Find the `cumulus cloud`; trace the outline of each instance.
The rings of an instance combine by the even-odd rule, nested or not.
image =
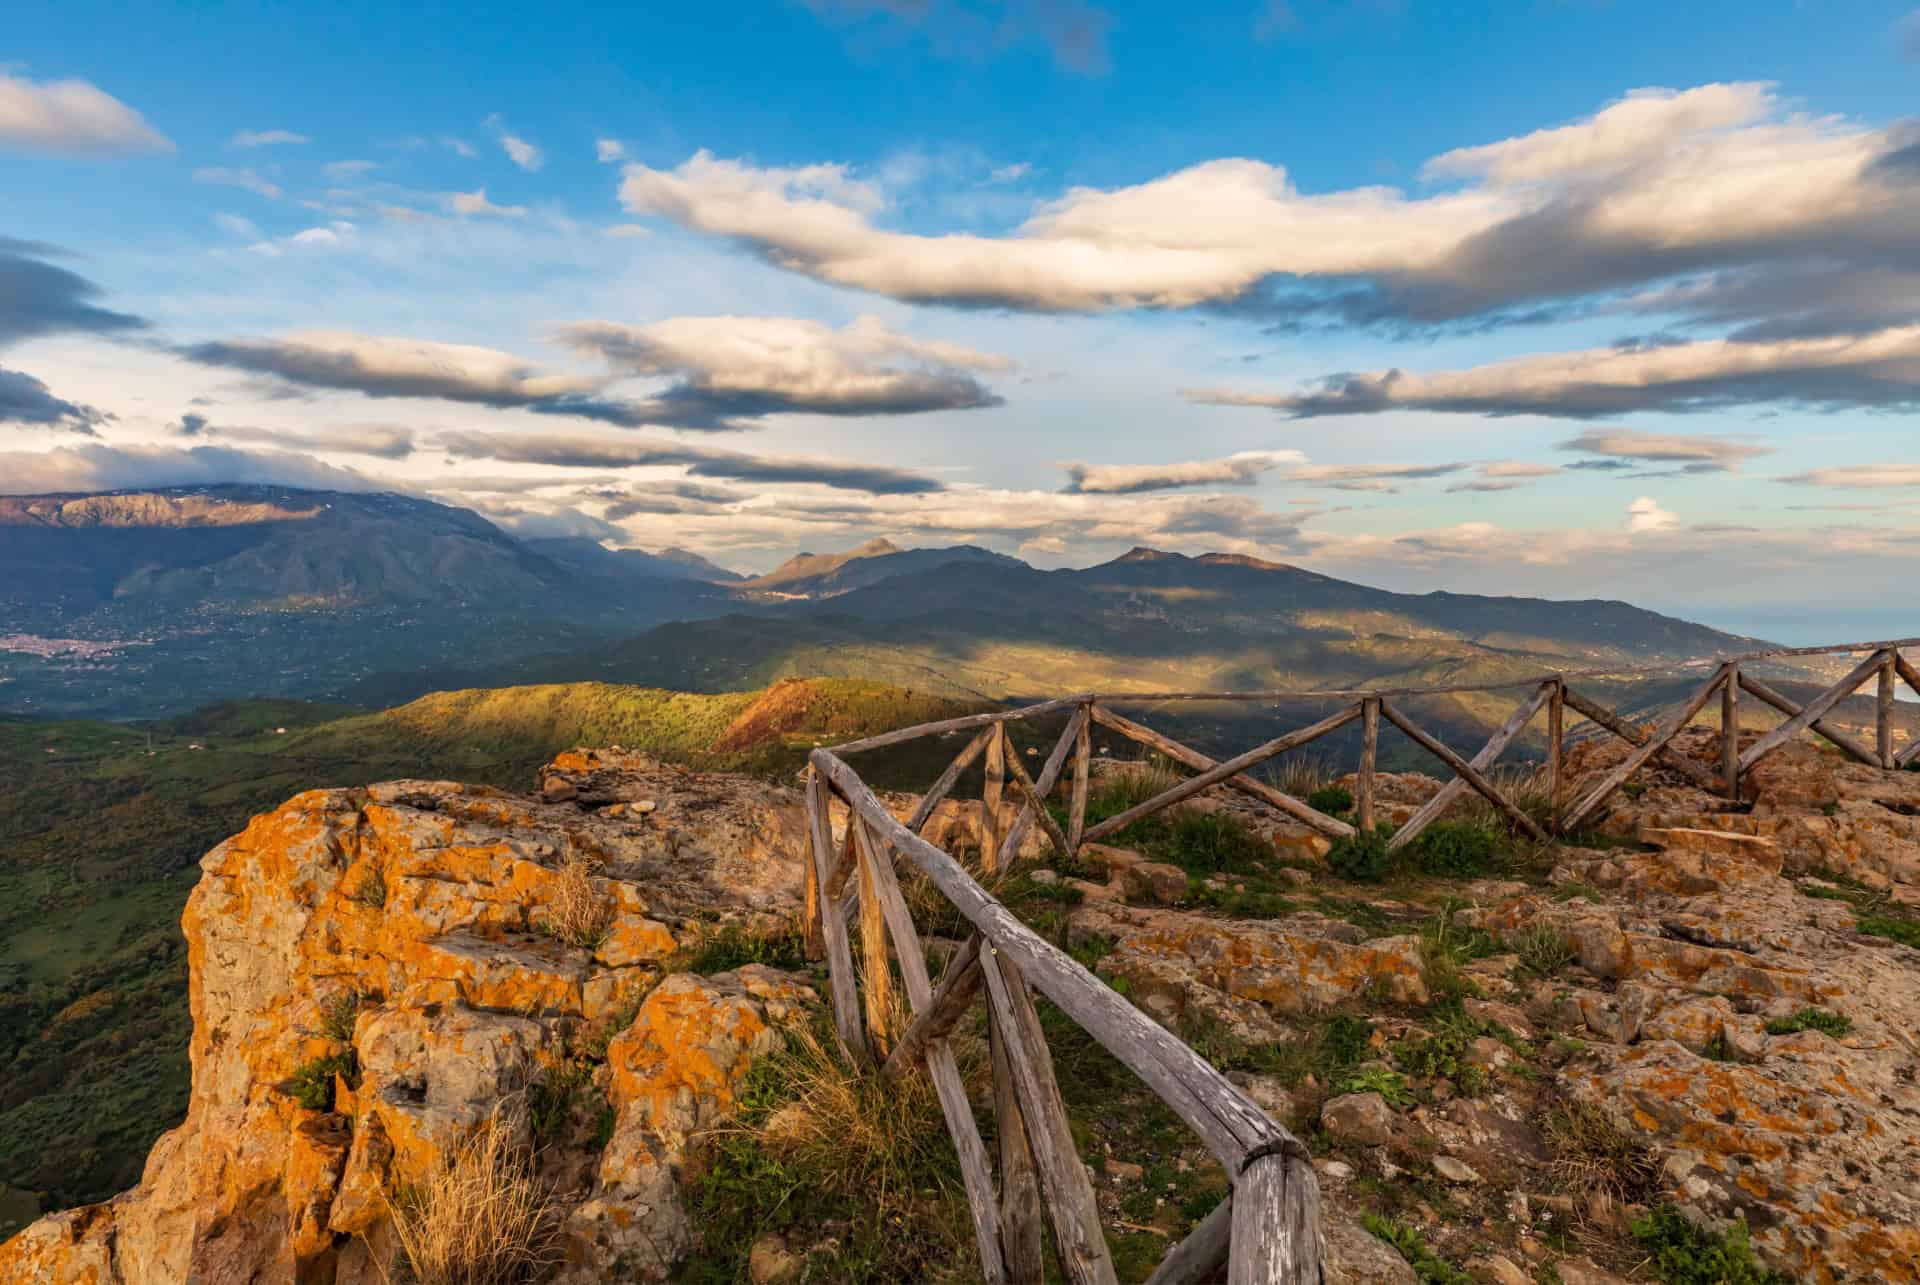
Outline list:
[[[834,460],[763,456],[672,442],[557,435],[453,432],[440,435],[438,445],[454,458],[599,469],[656,466],[682,466],[692,476],[750,482],[811,484],[829,488],[893,495],[929,493],[945,489],[936,479],[890,467],[849,464]]]
[[[1004,358],[954,344],[918,339],[891,330],[878,318],[864,315],[836,330],[822,322],[795,318],[721,316],[675,318],[640,327],[591,320],[558,327],[555,337],[577,350],[597,355],[631,376],[672,376],[678,381],[652,401],[656,422],[689,428],[733,427],[735,418],[794,412],[849,416],[902,414],[993,406],[1002,401],[972,373],[1006,371],[1013,364]]]
[[[282,129],[242,130],[235,133],[228,144],[233,147],[247,149],[283,145],[304,145],[311,141],[308,137],[295,132]]]
[[[1077,462],[1065,465],[1069,478],[1065,492],[1082,494],[1135,494],[1206,485],[1253,485],[1261,475],[1285,463],[1305,463],[1305,457],[1298,451],[1246,451],[1222,458],[1157,465],[1093,465]]]
[[[494,114],[487,119],[486,124],[493,132],[503,151],[516,166],[528,172],[536,172],[544,166],[544,155],[539,147],[507,130],[500,115]]]
[[[932,51],[941,58],[980,57],[989,51],[1032,41],[1047,45],[1058,68],[1084,75],[1104,74],[1111,66],[1106,37],[1112,20],[1108,11],[1082,0],[908,0],[802,0],[811,11],[837,26],[858,28],[874,25],[917,29],[925,33]]]
[[[283,189],[277,184],[263,177],[251,169],[238,169],[222,167],[203,167],[193,171],[193,178],[197,181],[210,184],[234,187],[249,191],[266,198],[277,200],[284,195]]]
[[[526,207],[517,205],[501,206],[491,202],[484,187],[470,193],[462,192],[449,193],[444,199],[450,212],[463,217],[484,216],[515,218],[524,217],[527,212]]]
[[[1711,340],[1650,346],[1629,346],[1522,357],[1457,371],[1416,374],[1396,369],[1325,377],[1297,393],[1272,394],[1213,389],[1188,390],[1184,395],[1195,402],[1273,408],[1293,418],[1370,413],[1393,409],[1590,418],[1637,411],[1686,412],[1777,401],[1814,408],[1857,406],[1905,409],[1920,407],[1920,324],[1860,335],[1759,342]]]
[[[984,304],[1045,311],[1236,304],[1294,316],[1329,311],[1344,320],[1429,323],[1553,306],[1692,273],[1804,260],[1811,245],[1843,264],[1865,266],[1920,257],[1920,187],[1886,164],[1912,142],[1900,125],[1876,128],[1838,118],[1794,115],[1768,85],[1738,84],[1637,92],[1572,125],[1437,156],[1433,172],[1461,181],[1421,196],[1382,186],[1303,194],[1281,166],[1244,158],[1215,159],[1128,188],[1074,188],[1004,236],[905,233],[879,223],[888,206],[883,186],[836,164],[773,169],[700,152],[672,170],[630,164],[620,194],[630,211],[738,242],[778,265],[829,282],[906,299]]]
[[[1872,465],[1825,467],[1783,477],[1778,480],[1791,483],[1850,489],[1863,489],[1920,486],[1920,465],[1909,463],[1885,463]]]
[[[598,138],[595,145],[596,159],[602,163],[613,163],[626,159],[627,153],[624,144],[619,140],[611,138]]]
[[[1679,521],[1677,515],[1665,509],[1652,497],[1643,496],[1633,500],[1628,507],[1627,530],[1633,533],[1668,531],[1678,527]]]
[[[169,447],[123,447],[87,444],[35,452],[0,452],[0,493],[87,492],[145,487],[253,483],[320,489],[367,491],[388,488],[359,473],[299,455],[280,452],[255,453],[219,446]]]
[[[173,151],[173,144],[151,126],[134,110],[87,82],[78,80],[35,82],[0,72],[0,146],[61,153],[101,154],[146,151]]]
[[[1626,428],[1590,428],[1559,444],[1559,448],[1593,457],[1568,466],[1579,469],[1624,469],[1642,465],[1677,465],[1689,473],[1726,472],[1737,470],[1744,461],[1772,453],[1770,448],[1722,437],[1644,432]]]

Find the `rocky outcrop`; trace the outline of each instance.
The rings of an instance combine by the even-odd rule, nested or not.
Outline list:
[[[804,816],[796,793],[740,777],[688,774],[637,755],[570,752],[543,772],[539,801],[448,782],[409,781],[301,794],[208,853],[184,919],[191,969],[193,1091],[186,1121],[155,1144],[140,1185],[109,1202],[43,1218],[0,1249],[0,1280],[30,1282],[292,1281],[366,1284],[382,1280],[391,1192],[420,1180],[500,1105],[541,1094],[563,1126],[539,1154],[565,1210],[563,1250],[574,1280],[598,1280],[616,1260],[640,1278],[659,1277],[690,1239],[676,1178],[690,1137],[726,1115],[738,1077],[814,999],[800,980],[756,964],[708,977],[667,971],[721,919],[760,929],[789,924],[797,915]],[[605,1147],[566,1135],[567,1094],[603,1100]],[[523,1106],[509,1117],[524,1131],[532,1116]]]

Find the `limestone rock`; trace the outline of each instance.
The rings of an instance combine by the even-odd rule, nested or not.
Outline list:
[[[1357,1224],[1343,1219],[1328,1219],[1324,1228],[1325,1276],[1329,1282],[1341,1282],[1345,1285],[1416,1285],[1418,1277],[1399,1253]]]
[[[1395,1115],[1379,1092],[1341,1095],[1329,1100],[1322,1107],[1320,1121],[1329,1134],[1340,1140],[1364,1146],[1386,1145],[1394,1137]]]

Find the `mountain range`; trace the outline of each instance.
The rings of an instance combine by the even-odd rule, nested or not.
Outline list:
[[[768,574],[744,578],[684,551],[611,550],[584,539],[517,539],[474,512],[411,497],[231,486],[0,499],[0,640],[0,711],[115,717],[172,715],[219,698],[272,696],[387,705],[442,688],[591,680],[709,692],[754,688],[787,676],[859,677],[966,699],[1005,699],[1081,690],[1262,690],[1504,681],[1549,669],[1642,666],[1754,648],[1756,642],[1615,601],[1392,593],[1283,564],[1228,554],[1187,555],[1143,548],[1093,568],[1045,570],[977,546],[904,549],[880,539],[837,554],[800,554]],[[1465,697],[1457,721],[1483,721]]]

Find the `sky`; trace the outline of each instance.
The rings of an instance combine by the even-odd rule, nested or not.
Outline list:
[[[403,490],[470,507],[523,534],[690,548],[743,570],[884,535],[906,545],[978,543],[1048,566],[1092,564],[1135,546],[1235,552],[1401,589],[1620,598],[1794,638],[1811,612],[1898,632],[1920,533],[1920,8],[1858,0],[1667,3],[1523,0],[1473,10],[1415,0],[1240,0],[1173,6],[1077,0],[817,0],[699,7],[155,3],[15,0],[0,40],[0,493],[236,482]]]

